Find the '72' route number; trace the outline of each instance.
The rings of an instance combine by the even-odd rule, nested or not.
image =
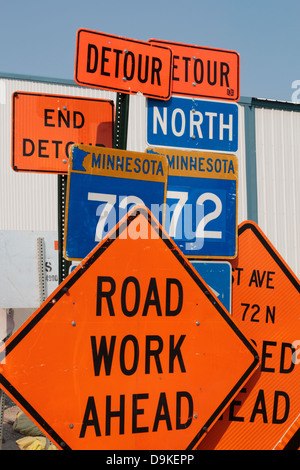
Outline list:
[[[96,210],[96,215],[99,219],[96,227],[95,236],[95,241],[100,242],[108,232],[107,225],[109,225],[109,229],[113,227],[121,217],[118,218],[116,210],[119,209],[118,215],[125,215],[130,205],[145,205],[142,199],[134,195],[128,196],[120,196],[111,194],[88,192],[88,201],[97,201],[100,203]],[[222,231],[218,230],[206,230],[207,224],[220,216],[222,212],[222,201],[217,195],[211,192],[206,192],[198,196],[196,203],[197,206],[202,206],[205,202],[210,201],[214,203],[214,208],[209,212],[197,221],[195,234],[196,239],[222,239]],[[188,200],[189,192],[179,191],[167,191],[167,199],[173,199],[177,201],[172,207],[173,212],[168,223],[168,216],[166,220],[169,226],[166,226],[166,230],[173,239],[176,239],[178,225],[182,219],[180,217]],[[154,209],[152,214],[156,215]],[[167,204],[166,210],[169,208]]]

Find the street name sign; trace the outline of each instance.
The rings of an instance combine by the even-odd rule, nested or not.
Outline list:
[[[75,269],[40,307],[5,344],[0,367],[0,386],[33,420],[59,449],[151,450],[194,449],[218,417],[258,367],[257,351],[236,326],[231,317],[147,208],[143,206],[133,209],[91,253]]]
[[[169,99],[171,91],[172,51],[167,46],[155,45],[145,42],[84,29],[80,29],[77,33],[75,68],[75,81],[80,85],[101,88],[123,93],[132,94],[141,93],[146,96],[162,99]]]
[[[207,261],[191,260],[191,264],[206,283],[211,288],[213,292],[229,313],[231,313],[232,293],[232,267],[230,262],[225,262]]]
[[[200,445],[200,449],[263,450],[289,447],[287,439],[292,440],[293,435],[299,428],[299,419],[300,399],[298,390],[300,379],[299,352],[298,352],[300,333],[300,282],[262,231],[254,222],[247,221],[239,226],[238,247],[238,258],[232,262],[233,266],[232,318],[247,337],[255,344],[261,360],[261,366],[236,398]],[[300,444],[298,435],[297,449]]]
[[[147,99],[147,141],[148,145],[168,147],[173,147],[200,150],[204,150],[228,152],[236,152],[238,148],[238,105],[234,103],[211,101],[172,96],[170,100],[162,102],[161,100]]]
[[[239,101],[240,91],[240,61],[239,54],[235,51],[205,47],[153,39],[148,40],[152,44],[168,46],[172,49],[173,57],[172,94],[203,98],[235,101]]]
[[[24,92],[18,91],[12,94],[12,167],[15,171],[68,174],[68,165],[69,151],[72,144],[78,143],[101,146],[112,147],[113,141],[114,117],[114,101],[89,98]]]
[[[232,154],[217,154],[207,152],[189,151],[178,149],[154,148],[147,148],[148,153],[165,155],[169,165],[169,170],[167,186],[167,201],[165,219],[165,228],[184,254],[190,258],[214,258],[231,259],[236,257],[237,251],[237,206],[238,184],[238,158]]]
[[[128,211],[134,204],[145,205],[152,209],[162,223],[164,216],[168,171],[167,157],[160,155],[151,155],[144,153],[116,149],[74,145],[71,150],[69,161],[69,173],[67,185],[65,232],[64,243],[64,249],[65,257],[70,260],[79,260],[84,258],[104,237]]]

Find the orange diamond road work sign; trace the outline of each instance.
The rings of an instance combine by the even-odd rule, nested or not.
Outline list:
[[[80,85],[106,89],[122,93],[133,94],[141,93],[146,96],[165,100],[169,98],[171,93],[172,52],[170,48],[160,45],[153,45],[148,42],[140,41],[84,29],[80,29],[77,33],[75,68],[75,81]]]
[[[113,143],[114,113],[114,101],[89,98],[24,92],[17,91],[12,95],[12,167],[15,171],[68,174],[68,160],[70,147],[75,143],[81,143],[99,146],[112,147]]]
[[[299,281],[276,250],[257,225],[252,222],[245,222],[239,226],[238,247],[238,259],[232,262],[233,268],[232,317],[244,334],[253,341],[259,353],[261,365],[212,429],[201,443],[198,449],[267,450],[298,447],[300,443],[299,437],[292,444],[292,439],[299,427],[300,398],[299,394],[300,372],[298,349],[300,342],[300,286]]]
[[[153,44],[168,46],[172,49],[173,57],[172,94],[220,100],[238,101],[240,96],[240,58],[238,53],[234,51],[204,47],[154,39],[148,41]]]
[[[132,210],[90,254],[75,269],[33,315],[5,344],[0,371],[0,385],[20,406],[60,449],[194,449],[218,417],[257,368],[259,360],[255,349],[236,326],[229,314],[145,206],[139,206]]]

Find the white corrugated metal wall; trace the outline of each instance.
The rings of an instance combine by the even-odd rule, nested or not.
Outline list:
[[[286,110],[283,103],[281,109],[270,109],[263,106],[255,108],[256,159],[257,173],[257,223],[273,244],[296,275],[300,278],[300,212],[299,208],[300,196],[300,113],[292,110]]]

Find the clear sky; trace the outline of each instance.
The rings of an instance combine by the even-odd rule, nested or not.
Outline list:
[[[238,51],[241,59],[241,96],[264,98],[288,101],[294,101],[292,83],[300,78],[300,0],[146,0],[0,0],[0,72],[55,78],[73,79],[74,75],[76,34],[78,29],[83,28],[145,41],[151,38]]]

